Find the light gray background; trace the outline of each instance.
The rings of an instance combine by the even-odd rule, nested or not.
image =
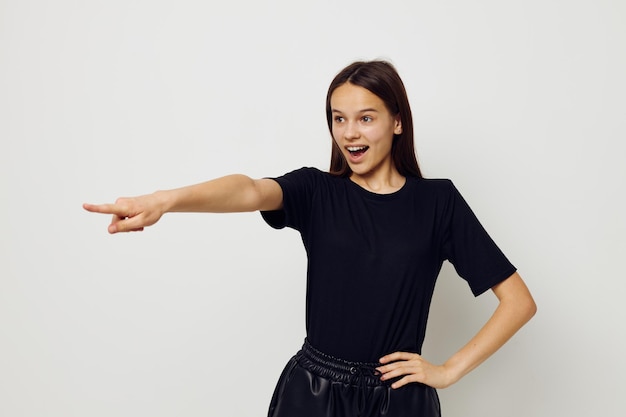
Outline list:
[[[414,112],[418,154],[426,176],[452,178],[491,234],[519,269],[536,298],[540,310],[532,322],[488,362],[453,387],[440,391],[444,416],[624,416],[625,287],[622,265],[625,251],[626,5],[622,0],[426,1],[138,1],[2,0],[0,4],[0,416],[263,416],[282,366],[301,345],[304,335],[305,256],[297,232],[271,230],[256,213],[225,215],[166,215],[158,226],[139,234],[108,236],[108,218],[83,212],[81,202],[111,202],[117,197],[184,185],[239,171],[255,177],[278,175],[304,165],[327,169],[331,144],[324,117],[325,88],[337,71],[355,59],[391,59],[405,81]],[[474,299],[465,283],[446,265],[437,286],[424,354],[435,362],[443,361],[474,334],[496,305],[492,293]]]

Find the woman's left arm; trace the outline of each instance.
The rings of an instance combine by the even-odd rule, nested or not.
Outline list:
[[[408,383],[417,382],[437,388],[444,388],[450,386],[479,365],[506,343],[522,326],[532,318],[536,311],[536,306],[532,296],[524,282],[517,272],[492,288],[500,303],[491,317],[476,335],[462,348],[451,357],[442,365],[434,365],[425,360],[419,354],[406,352],[397,352],[387,355],[380,359],[381,366],[377,368],[381,374],[381,379],[386,380],[398,377],[403,377],[391,384],[393,388],[398,388]]]

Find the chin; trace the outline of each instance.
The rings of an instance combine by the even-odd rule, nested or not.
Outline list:
[[[368,169],[362,166],[353,166],[349,165],[350,168],[352,172],[352,174],[356,175],[361,176],[368,174],[368,172],[371,172]]]

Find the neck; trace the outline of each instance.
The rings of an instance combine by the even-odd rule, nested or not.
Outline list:
[[[398,191],[406,183],[406,178],[399,173],[393,165],[389,169],[382,172],[378,172],[370,174],[356,174],[353,172],[350,177],[350,180],[367,190],[379,194],[389,194]]]

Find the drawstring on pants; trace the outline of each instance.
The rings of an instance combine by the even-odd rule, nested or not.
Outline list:
[[[359,415],[364,411],[365,407],[367,386],[366,379],[368,377],[380,377],[380,372],[376,368],[369,365],[358,365],[350,367],[349,371],[358,381],[355,385],[359,385],[358,404],[358,411]]]
[[[358,398],[357,402],[358,414],[361,415],[366,408],[368,387],[381,386],[390,384],[388,382],[380,380],[380,373],[376,368],[382,365],[378,363],[374,363],[352,362],[339,359],[319,351],[310,345],[306,339],[303,348],[296,356],[297,361],[301,363],[306,368],[319,375],[326,378],[356,386],[358,387]]]

